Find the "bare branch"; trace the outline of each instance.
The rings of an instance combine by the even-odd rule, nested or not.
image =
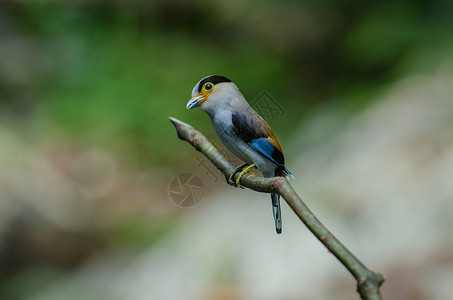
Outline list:
[[[259,177],[248,174],[244,174],[240,181],[241,185],[258,192],[269,193],[273,192],[281,195],[299,218],[308,228],[326,247],[350,272],[354,276],[357,281],[357,289],[362,299],[367,300],[376,300],[381,299],[379,288],[385,279],[382,274],[374,272],[369,269],[361,262],[344,246],[340,242],[316,217],[309,209],[293,189],[288,180],[282,177],[268,178]],[[174,118],[168,117],[176,129],[179,138],[188,142],[209,159],[224,175],[226,180],[234,170],[234,166],[220,154],[216,148],[198,131],[191,126]]]

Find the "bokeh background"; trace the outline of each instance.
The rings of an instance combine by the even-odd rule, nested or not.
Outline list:
[[[222,74],[232,79],[258,111],[263,113],[284,147],[288,167],[295,176],[294,187],[331,231],[373,270],[384,272],[388,278],[381,289],[385,299],[450,299],[453,292],[453,88],[453,3],[447,0],[375,1],[211,1],[83,1],[0,1],[0,299],[32,299],[358,299],[354,280],[283,204],[283,235],[275,234],[269,196],[230,187],[196,150],[178,139],[167,117],[175,116],[201,130],[223,151],[206,115],[198,110],[188,111],[185,107],[195,82],[209,74]],[[171,181],[183,172],[193,174],[202,181],[202,197],[193,208],[180,208],[170,200]],[[191,193],[186,185],[180,193]],[[269,105],[279,112],[270,114]]]

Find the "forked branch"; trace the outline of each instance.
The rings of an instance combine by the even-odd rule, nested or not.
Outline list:
[[[385,279],[382,274],[374,272],[369,269],[360,261],[344,246],[340,242],[316,217],[309,209],[293,189],[288,180],[282,177],[268,178],[259,177],[248,174],[244,174],[240,181],[241,185],[258,192],[269,193],[277,193],[281,195],[299,218],[308,228],[326,247],[350,272],[357,281],[357,289],[362,299],[367,300],[376,300],[381,299],[379,288]],[[188,142],[204,155],[213,164],[220,170],[227,180],[234,170],[234,166],[220,154],[218,150],[198,131],[191,126],[174,118],[169,118],[175,127],[179,138]]]

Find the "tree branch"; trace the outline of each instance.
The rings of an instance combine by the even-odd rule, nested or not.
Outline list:
[[[240,181],[241,185],[258,192],[269,193],[273,192],[281,195],[300,219],[308,228],[325,246],[349,271],[353,275],[357,281],[357,289],[362,299],[367,300],[376,300],[381,299],[379,288],[385,279],[382,274],[374,272],[369,269],[361,262],[344,246],[333,235],[316,217],[309,209],[294,190],[287,179],[282,177],[268,178],[259,177],[248,174],[244,174]],[[208,158],[209,161],[217,167],[223,174],[227,180],[235,168],[229,161],[225,159],[211,143],[198,131],[191,126],[174,118],[168,117],[176,129],[179,138],[188,142]]]

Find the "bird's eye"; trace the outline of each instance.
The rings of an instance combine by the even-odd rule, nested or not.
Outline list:
[[[211,91],[213,88],[213,84],[208,82],[208,84],[207,82],[204,86],[204,90],[207,91]]]

